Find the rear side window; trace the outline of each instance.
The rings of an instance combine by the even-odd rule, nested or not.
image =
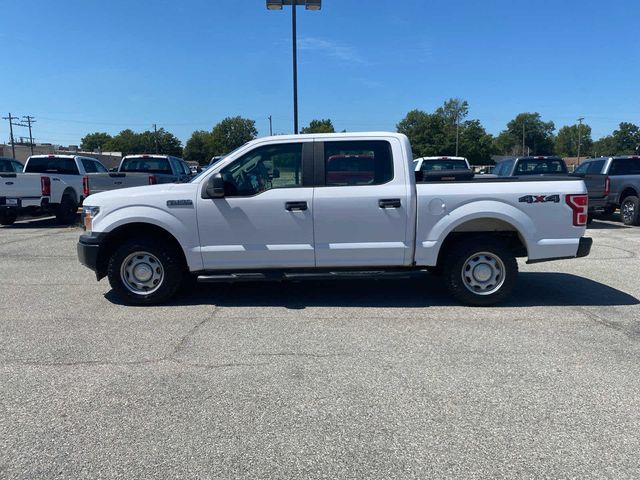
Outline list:
[[[379,185],[391,181],[393,177],[393,162],[390,143],[386,141],[374,140],[376,141],[341,141],[324,143],[325,155],[325,178],[327,186],[372,185]]]
[[[75,175],[80,174],[73,158],[59,157],[51,156],[53,157],[38,157],[29,159],[26,165],[25,172],[28,173],[53,173]]]
[[[531,160],[522,160],[518,162],[515,173],[517,175],[525,175],[548,174],[567,173],[566,166],[562,160],[556,159],[533,159]]]
[[[16,161],[11,161],[11,163],[13,166],[14,171],[17,173],[19,173],[23,171],[23,165],[20,163]]]
[[[155,157],[134,157],[123,160],[120,171],[125,172],[139,172],[163,174],[173,174],[171,167],[167,158]]]
[[[636,175],[640,174],[640,158],[625,158],[623,159],[614,159],[609,172],[610,175]]]
[[[108,170],[99,162],[95,161],[92,163],[94,163],[97,173],[108,173]]]

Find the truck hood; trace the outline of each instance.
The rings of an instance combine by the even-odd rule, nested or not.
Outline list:
[[[117,207],[132,204],[153,204],[165,197],[169,198],[171,195],[182,194],[186,195],[191,194],[197,190],[197,184],[184,183],[182,184],[164,184],[143,186],[126,188],[94,194],[86,198],[83,205],[92,206],[104,206]]]

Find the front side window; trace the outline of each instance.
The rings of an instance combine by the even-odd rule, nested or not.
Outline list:
[[[97,173],[97,169],[94,162],[90,160],[86,159],[82,159],[82,164],[86,173]]]
[[[23,165],[20,163],[16,161],[12,161],[13,168],[16,173],[19,173],[23,171]]]
[[[95,168],[98,173],[108,173],[108,170],[100,163],[96,161],[92,162],[94,163]]]
[[[324,146],[325,152],[325,178],[327,186],[376,185],[387,183],[393,179],[393,161],[391,147],[388,141],[372,140],[370,141],[347,141],[325,142]]]
[[[294,188],[302,186],[302,143],[294,143],[290,144],[278,144],[259,147],[247,153],[220,171],[225,182],[225,196],[253,196],[268,190],[279,188]]]

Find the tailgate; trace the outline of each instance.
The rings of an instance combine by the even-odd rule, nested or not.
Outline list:
[[[587,188],[589,198],[602,198],[608,195],[608,176],[601,174],[589,174],[584,176],[584,181]]]
[[[36,198],[40,198],[42,190],[41,187],[41,175],[33,173],[32,174],[16,173],[2,173],[0,176],[0,198],[23,198],[27,197]]]
[[[149,174],[143,173],[105,173],[87,174],[89,194],[94,194],[124,188],[148,185],[150,184]]]

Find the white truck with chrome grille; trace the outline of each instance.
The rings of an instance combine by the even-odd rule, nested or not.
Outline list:
[[[352,133],[268,137],[247,143],[188,183],[149,186],[92,195],[84,203],[85,234],[80,237],[78,248],[79,261],[95,271],[98,279],[107,276],[114,291],[129,304],[156,304],[172,297],[187,274],[196,276],[199,282],[218,282],[404,276],[420,269],[439,273],[455,298],[468,305],[493,305],[507,298],[514,287],[518,271],[516,257],[527,257],[529,263],[588,255],[592,239],[583,237],[587,218],[587,195],[581,178],[475,178],[467,171],[414,172],[411,144],[404,135],[393,133]]]

